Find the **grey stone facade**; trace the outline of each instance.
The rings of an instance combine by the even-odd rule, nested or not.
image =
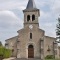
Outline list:
[[[17,31],[18,35],[19,36],[13,37],[11,38],[6,40],[6,46],[5,44],[6,48],[13,50],[12,51],[12,56],[16,56],[15,57],[17,56],[19,58],[28,58],[28,46],[31,45],[33,46],[34,50],[34,58],[40,58],[44,59],[47,55],[53,55],[54,54],[53,49],[53,47],[55,46],[56,53],[57,52],[58,52],[57,44],[56,47],[54,44],[54,46],[53,46],[53,42],[57,41],[56,40],[56,38],[47,36],[45,36],[45,31],[39,28],[39,25],[38,18],[40,15],[39,9],[36,8],[36,10],[33,5],[32,10],[30,5],[29,5],[30,7],[29,7],[24,10],[23,9],[24,17],[24,28],[20,30]],[[55,54],[56,57],[58,57],[58,54]],[[35,2],[32,2],[32,6],[34,3]],[[30,2],[27,4],[31,4],[31,2]],[[31,16],[34,15],[34,17]],[[31,34],[32,36],[33,37],[30,36]],[[29,14],[29,18],[28,16]]]

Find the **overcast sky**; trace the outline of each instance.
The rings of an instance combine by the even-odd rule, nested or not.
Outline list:
[[[24,18],[22,10],[24,10],[26,8],[28,1],[29,0],[0,0],[0,39],[4,44],[6,39],[16,36],[17,34],[18,36],[17,31],[22,28],[23,28],[23,20]],[[40,8],[40,13],[39,24],[41,29],[45,30],[45,35],[53,37],[56,37],[56,30],[55,32],[56,28],[57,20],[59,16],[60,12],[60,0],[34,0],[36,5],[39,10]]]

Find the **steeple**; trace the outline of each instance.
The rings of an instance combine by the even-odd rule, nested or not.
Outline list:
[[[26,9],[36,9],[36,6],[34,0],[29,0],[27,5]]]
[[[38,19],[39,15],[40,17],[40,12],[38,8],[37,10],[34,0],[29,0],[27,5],[26,9],[23,10],[24,16],[24,26],[25,28],[28,24],[28,26],[32,24],[33,25],[39,26]]]
[[[26,9],[23,10],[23,12],[30,11],[37,11],[35,10],[39,11],[39,9],[37,9],[35,4],[34,0],[29,0],[27,5]]]

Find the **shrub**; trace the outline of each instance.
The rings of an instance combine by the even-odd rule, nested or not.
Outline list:
[[[11,50],[4,48],[6,47],[0,46],[0,57],[2,54],[3,58],[7,58],[11,57]]]
[[[11,50],[7,49],[5,49],[4,53],[3,57],[4,55],[4,58],[8,58],[11,57]]]
[[[0,47],[0,55],[3,55],[4,51],[4,49],[1,45]]]
[[[54,56],[52,55],[48,55],[44,58],[47,59],[54,59]]]

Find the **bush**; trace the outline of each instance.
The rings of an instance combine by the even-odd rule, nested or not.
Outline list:
[[[4,49],[1,45],[0,47],[0,55],[3,55],[4,51]]]
[[[11,50],[7,49],[5,49],[4,53],[3,57],[4,55],[4,58],[8,58],[11,57]]]
[[[6,47],[0,46],[0,57],[2,54],[3,58],[7,58],[11,57],[11,50],[4,48]]]
[[[47,59],[54,59],[54,56],[52,55],[48,55],[44,58]]]

